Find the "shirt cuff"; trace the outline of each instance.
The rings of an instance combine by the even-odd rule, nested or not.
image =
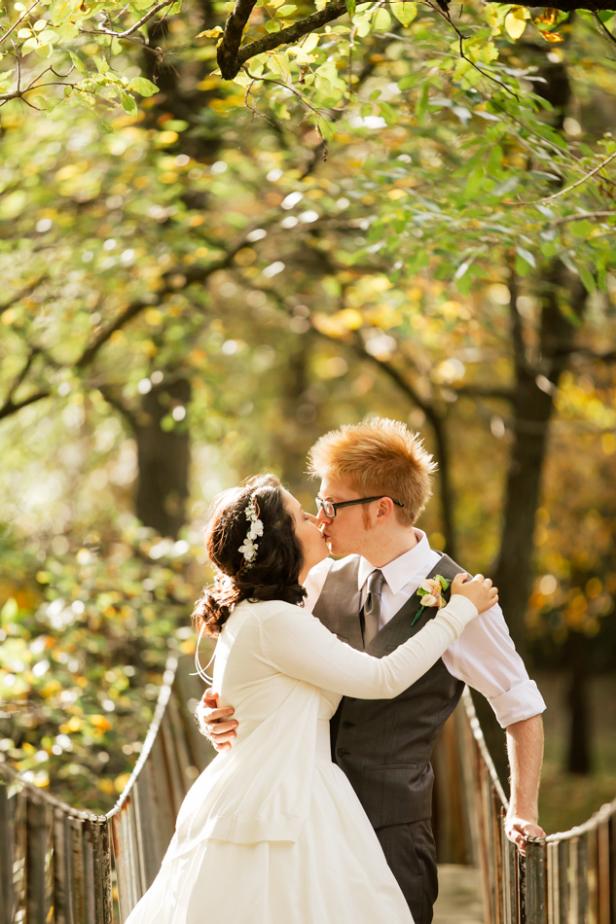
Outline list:
[[[488,699],[500,726],[504,729],[513,724],[540,714],[547,708],[535,682],[529,678],[512,687],[511,689]]]

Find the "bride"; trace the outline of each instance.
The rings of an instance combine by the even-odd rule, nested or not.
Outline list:
[[[194,783],[180,807],[175,832],[154,883],[129,915],[126,924],[376,924],[413,924],[407,903],[386,862],[377,838],[345,774],[331,761],[329,721],[343,695],[368,699],[394,698],[429,669],[475,616],[497,602],[497,592],[488,579],[458,575],[453,581],[451,599],[423,629],[384,658],[374,658],[342,642],[301,606],[305,593],[302,583],[309,570],[329,553],[315,520],[273,476],[259,476],[223,494],[207,527],[207,551],[216,570],[214,586],[204,591],[193,612],[197,626],[218,637],[213,681],[222,703],[233,702],[238,720],[238,740],[232,749],[219,754]]]

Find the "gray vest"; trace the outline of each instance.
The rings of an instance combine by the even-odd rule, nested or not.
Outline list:
[[[344,697],[331,723],[333,759],[346,774],[375,828],[431,818],[433,773],[430,760],[435,740],[443,724],[459,701],[464,685],[449,673],[440,658],[421,678],[396,698],[388,700],[366,700]],[[361,651],[364,647],[359,616],[360,595],[357,584],[359,556],[334,562],[313,613],[341,639]],[[421,604],[419,595],[414,594],[370,642],[366,650],[373,656],[382,657],[415,634],[436,614],[436,608],[426,608],[413,627],[411,622]],[[450,579],[463,569],[444,554],[428,576],[439,574]]]

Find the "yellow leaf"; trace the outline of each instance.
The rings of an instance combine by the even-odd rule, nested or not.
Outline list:
[[[390,5],[391,12],[398,21],[405,27],[409,26],[413,22],[417,15],[417,4],[411,0],[394,0]]]
[[[95,714],[88,717],[90,722],[97,730],[102,732],[107,731],[112,728],[112,724],[107,717],[101,714]]]
[[[217,38],[222,35],[223,31],[222,26],[216,26],[216,27],[201,32],[197,34],[196,38]]]
[[[560,33],[556,32],[540,32],[541,37],[547,42],[553,44],[562,43],[564,42],[564,38]]]
[[[102,778],[97,782],[97,786],[98,790],[106,795],[113,795],[115,792],[115,788],[112,780],[106,778]]]
[[[559,16],[559,10],[552,8],[545,8],[540,14],[535,17],[534,22],[546,25],[555,25]]]
[[[525,31],[527,22],[530,17],[530,13],[528,9],[517,6],[508,11],[504,22],[505,30],[511,39],[516,40],[520,38]]]
[[[116,777],[114,781],[115,790],[119,794],[123,791],[127,784],[130,778],[130,774],[124,773]]]

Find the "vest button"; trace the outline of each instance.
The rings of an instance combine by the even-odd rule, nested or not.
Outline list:
[[[355,727],[356,723],[352,721],[348,720],[343,720],[342,725],[343,728],[351,728]]]
[[[348,755],[350,753],[348,749],[344,748],[339,748],[336,753],[338,757],[344,757]]]

